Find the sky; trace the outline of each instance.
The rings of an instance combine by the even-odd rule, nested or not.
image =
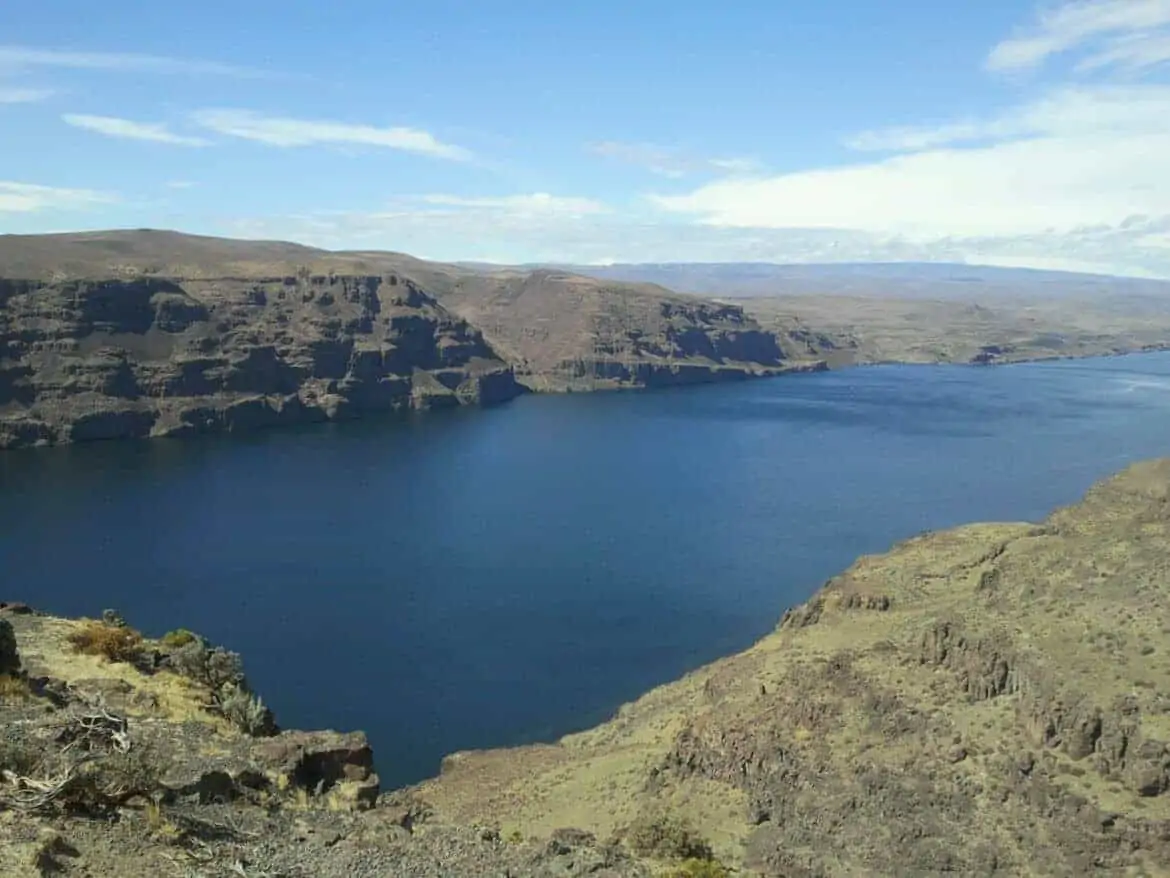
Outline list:
[[[391,249],[433,259],[507,262],[828,261],[945,261],[1170,277],[1170,0],[951,0],[823,0],[815,4],[764,0],[416,0],[337,0],[335,4],[208,0],[195,3],[41,0],[9,5],[0,16],[0,234],[113,228],[172,228],[193,233],[290,240],[336,249]]]

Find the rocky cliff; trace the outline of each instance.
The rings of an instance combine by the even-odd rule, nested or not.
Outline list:
[[[621,284],[543,269],[526,272],[504,271],[430,271],[425,282],[442,302],[481,328],[492,344],[514,362],[520,379],[539,390],[593,389],[630,384],[648,386],[727,380],[823,367],[822,363],[809,356],[789,356],[776,333],[765,330],[739,306],[680,295],[649,284]]]
[[[699,383],[823,367],[806,356],[796,361],[740,307],[672,294],[660,288],[599,281],[544,271],[521,273],[470,270],[385,252],[333,252],[277,242],[251,242],[142,230],[35,236],[0,236],[0,448],[103,438],[171,435],[350,417],[372,411],[505,401],[525,389],[556,390]]]
[[[312,275],[304,273],[280,277],[180,279],[148,277],[95,280],[0,280],[0,447],[122,437],[166,436],[357,416],[365,412],[504,401],[521,392],[509,365],[500,360],[478,331],[444,309],[413,282],[398,276]]]

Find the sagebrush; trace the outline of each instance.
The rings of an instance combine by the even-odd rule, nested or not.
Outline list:
[[[69,643],[80,653],[103,657],[112,662],[135,663],[142,658],[144,650],[143,638],[140,632],[123,624],[112,624],[106,621],[86,620],[68,636]]]
[[[661,859],[709,861],[713,858],[711,847],[686,820],[665,814],[644,815],[627,828],[626,839],[630,847],[637,854]]]

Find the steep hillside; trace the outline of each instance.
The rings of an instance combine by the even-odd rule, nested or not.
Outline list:
[[[145,230],[38,236],[0,236],[0,448],[121,436],[153,436],[352,416],[367,411],[506,400],[524,389],[554,390],[692,383],[822,367],[809,357],[791,364],[775,338],[736,306],[677,296],[659,288],[608,283],[561,274],[478,272],[385,252],[336,253],[279,242],[247,242]]]
[[[1135,466],[1039,524],[980,524],[917,537],[880,556],[864,557],[803,605],[786,612],[776,631],[745,652],[718,662],[630,703],[609,723],[549,746],[453,755],[440,778],[422,785],[417,794],[453,821],[498,820],[504,831],[541,832],[571,824],[604,837],[651,815],[688,821],[723,860],[765,876],[989,874],[1031,875],[1168,874],[1170,855],[1170,589],[1165,562],[1170,546],[1170,460]]]
[[[351,417],[363,412],[506,400],[521,391],[510,370],[473,327],[448,312],[412,282],[395,276],[301,275],[283,277],[172,279],[149,277],[97,280],[0,280],[0,448],[93,439],[172,435]]]
[[[776,372],[787,369],[820,367],[808,357],[792,362],[777,336],[764,330],[739,306],[675,294],[660,287],[606,282],[556,271],[539,270],[531,272],[447,273],[445,277],[428,277],[427,284],[444,304],[484,330],[485,336],[514,362],[524,379],[540,389],[586,389],[630,383],[650,385],[715,380]]]

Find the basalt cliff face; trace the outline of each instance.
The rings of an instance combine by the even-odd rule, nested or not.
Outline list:
[[[173,279],[160,277],[96,280],[0,281],[0,447],[109,438],[177,435],[356,416],[364,412],[503,401],[520,393],[509,365],[502,361],[474,328],[447,311],[411,281],[397,276],[303,275],[286,277]]]
[[[522,381],[539,390],[588,390],[627,385],[656,386],[728,380],[824,368],[824,364],[783,334],[764,330],[741,306],[681,295],[651,284],[624,284],[542,269],[526,272],[504,270],[475,273],[437,269],[428,273],[426,284],[443,303],[479,327],[494,346],[514,362]]]
[[[353,417],[366,412],[505,401],[526,390],[565,390],[698,383],[824,367],[817,360],[794,360],[738,306],[675,295],[657,287],[618,284],[541,271],[527,273],[475,271],[390,253],[337,253],[276,242],[237,241],[152,231],[0,237],[0,448],[119,437],[164,436]]]

